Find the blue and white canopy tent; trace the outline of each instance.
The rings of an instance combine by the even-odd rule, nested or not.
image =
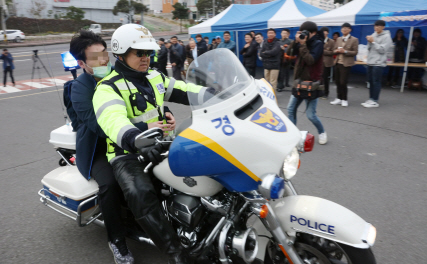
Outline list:
[[[241,5],[235,4],[230,6],[225,10],[216,16],[198,25],[189,28],[190,35],[199,34],[210,37],[217,35],[222,35],[222,31],[230,31],[236,33],[232,37],[236,42],[236,54],[240,49],[239,40],[244,38],[243,34],[239,34],[239,32],[248,32],[252,30],[256,30],[262,32],[269,28],[299,27],[303,22],[307,21],[307,17],[315,16],[327,12],[323,10],[308,4],[300,0],[278,0],[268,3],[252,5]]]
[[[427,19],[425,15],[427,14],[427,0],[353,0],[353,1],[341,7],[323,14],[308,18],[308,20],[312,21],[322,26],[340,26],[344,23],[347,22],[353,25],[373,25],[376,20],[382,19],[388,21],[386,27],[411,27],[409,37],[410,41],[412,38],[414,26],[427,26]],[[402,79],[401,92],[403,92],[409,58],[409,52],[407,53],[404,70],[404,74]],[[408,50],[410,50],[410,46],[411,42],[409,41],[408,46]],[[401,16],[401,19],[397,19],[396,16]],[[414,20],[414,16],[417,16],[417,20]],[[400,14],[396,14],[396,12],[403,12]],[[388,20],[387,17],[393,17]]]
[[[215,17],[193,27],[189,28],[189,33],[194,34],[227,31],[246,31],[272,28],[295,27],[300,25],[308,19],[305,18],[316,16],[326,12],[325,11],[306,3],[301,0],[278,0],[272,2],[254,5],[240,5],[236,4],[232,5]]]
[[[353,25],[373,25],[376,20],[380,19],[380,14],[383,12],[395,12],[409,10],[423,10],[427,9],[427,0],[353,0],[353,1],[339,8],[330,11],[326,13],[309,18],[309,20],[314,22],[322,26],[340,26],[344,23],[347,22]]]

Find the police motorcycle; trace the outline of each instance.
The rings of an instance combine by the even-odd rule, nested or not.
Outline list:
[[[191,118],[184,121],[172,135],[163,136],[162,130],[154,128],[146,131],[135,140],[138,147],[161,144],[169,150],[162,155],[166,158],[156,166],[149,165],[144,169],[153,173],[163,184],[163,209],[180,238],[182,244],[197,263],[247,263],[292,264],[314,263],[321,264],[376,264],[372,250],[376,237],[376,228],[345,207],[321,198],[297,194],[291,180],[297,173],[300,154],[311,151],[315,141],[313,135],[305,131],[299,131],[279,108],[275,94],[270,84],[263,79],[255,80],[250,76],[235,55],[226,49],[215,49],[202,55],[192,62],[187,73],[187,81],[204,87],[199,94],[188,98],[192,111]],[[51,140],[61,157],[61,166],[46,175],[42,180],[43,187],[39,192],[41,202],[56,211],[77,221],[79,226],[86,226],[92,223],[103,226],[102,215],[99,210],[97,199],[98,186],[94,180],[87,181],[76,169],[72,145],[75,136],[67,125],[51,132]],[[131,238],[152,244],[151,240],[136,228],[127,235]]]

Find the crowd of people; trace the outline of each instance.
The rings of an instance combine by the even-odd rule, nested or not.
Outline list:
[[[251,31],[244,35],[245,44],[239,52],[243,59],[242,64],[250,75],[255,77],[258,60],[262,62],[263,76],[273,87],[278,93],[293,86],[290,82],[290,76],[297,60],[296,50],[290,47],[298,43],[296,39],[292,39],[290,29],[281,30],[279,39],[276,29],[268,29],[266,40],[262,33]],[[316,31],[323,42],[323,77],[324,93],[321,99],[328,99],[330,91],[329,87],[332,76],[337,88],[336,98],[331,101],[331,105],[340,105],[345,107],[349,106],[348,95],[348,83],[351,69],[355,64],[355,58],[358,53],[359,39],[351,35],[352,27],[349,23],[343,23],[340,32],[330,32],[328,26]],[[379,107],[378,103],[381,86],[383,71],[387,65],[386,54],[389,48],[394,44],[394,62],[405,62],[405,50],[408,45],[408,40],[404,35],[404,30],[400,28],[392,39],[388,30],[384,30],[385,22],[379,19],[374,26],[375,33],[367,37],[368,47],[367,78],[372,91],[369,100],[361,104],[366,107]],[[158,62],[151,62],[167,76],[166,65],[169,60],[172,65],[173,77],[178,80],[185,78],[185,61],[189,65],[197,57],[210,50],[218,48],[226,48],[236,53],[236,43],[231,40],[230,32],[226,31],[222,36],[217,36],[211,39],[198,34],[195,39],[191,38],[186,46],[174,36],[166,42],[161,38],[158,43],[162,48],[157,54]],[[410,52],[409,63],[422,63],[427,61],[427,41],[421,35],[421,30],[417,28],[414,32]],[[399,83],[399,79],[402,74],[402,67],[389,67],[386,85],[397,89]],[[424,69],[409,67],[407,78],[409,87],[420,84]],[[332,38],[328,37],[332,33]]]
[[[226,48],[230,50],[234,53],[236,50],[236,43],[231,40],[230,32],[224,31],[222,39],[220,35],[212,39],[211,43],[209,45],[209,38],[205,37],[203,38],[201,34],[197,34],[195,38],[190,38],[188,44],[186,45],[180,40],[178,40],[177,36],[172,36],[168,41],[163,38],[159,38],[157,42],[160,47],[160,50],[151,54],[151,65],[161,71],[165,76],[169,75],[166,69],[168,62],[172,65],[172,77],[176,80],[182,80],[186,75],[186,65],[190,64],[200,56],[206,52],[218,48]]]

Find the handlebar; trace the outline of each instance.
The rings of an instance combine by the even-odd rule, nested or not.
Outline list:
[[[148,173],[149,170],[153,167],[154,167],[153,163],[151,162],[145,167],[144,172],[144,173]],[[169,153],[169,151],[166,152],[161,154],[161,156],[164,156],[162,157],[167,158]],[[144,162],[144,158],[141,154],[138,158],[138,159],[140,162]]]

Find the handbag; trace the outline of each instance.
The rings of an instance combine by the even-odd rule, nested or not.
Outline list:
[[[293,94],[296,98],[303,99],[307,99],[312,100],[317,98],[323,96],[324,92],[324,85],[321,85],[320,81],[303,81],[299,79],[295,79],[294,82],[292,90],[292,96]]]

